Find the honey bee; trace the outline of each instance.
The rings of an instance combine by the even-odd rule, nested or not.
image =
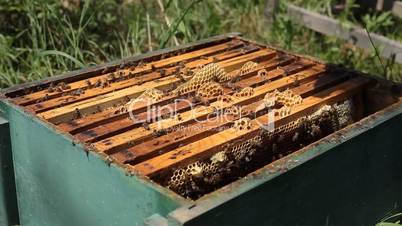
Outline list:
[[[250,142],[251,146],[259,148],[262,148],[262,143],[261,139],[252,139]]]
[[[166,130],[162,129],[160,130],[155,130],[154,129],[153,134],[155,137],[159,137],[165,135],[166,135],[167,131],[166,133]]]
[[[49,87],[48,87],[47,91],[50,93],[52,93],[56,90],[51,86]]]
[[[166,74],[166,70],[164,69],[159,69],[158,71],[161,76],[165,76]]]
[[[77,107],[75,110],[75,119],[77,119],[82,118],[82,114]]]
[[[86,80],[86,83],[88,87],[92,87],[92,84],[90,80]]]
[[[107,79],[110,81],[114,81],[116,79],[115,74],[116,73],[111,73],[107,75]]]
[[[94,85],[96,87],[100,87],[102,84],[102,82],[99,78]]]
[[[147,130],[151,130],[150,129],[149,123],[145,122],[143,122],[142,125],[143,128]]]
[[[297,132],[296,131],[292,138],[292,141],[295,142],[299,139],[299,133]]]

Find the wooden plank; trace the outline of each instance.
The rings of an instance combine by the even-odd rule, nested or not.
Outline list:
[[[141,67],[135,67],[134,70],[120,70],[116,72],[122,71],[127,74],[128,73],[136,74],[140,73],[151,72],[152,68],[160,68],[176,63],[187,60],[195,59],[202,56],[206,56],[212,54],[222,51],[226,49],[240,46],[244,44],[244,42],[237,40],[231,40],[231,41],[221,44],[197,50],[176,56],[171,57],[154,62],[148,63]],[[14,98],[13,100],[16,104],[21,105],[25,105],[32,104],[46,96],[47,93],[48,97],[46,98],[52,98],[62,96],[63,92],[58,92],[50,93],[46,90],[42,90],[34,93]],[[86,80],[82,80],[71,83],[69,83],[70,88],[64,92],[69,92],[80,89],[84,89],[88,88],[88,80],[91,84],[95,84],[99,80],[103,80],[108,78],[111,73],[107,73],[99,76],[92,77]]]
[[[112,83],[107,87],[97,87],[86,90],[84,94],[78,95],[69,95],[63,96],[27,106],[27,109],[32,111],[38,113],[58,107],[69,104],[88,99],[92,97],[116,91],[136,85],[140,85],[144,83],[170,75],[176,72],[178,66],[167,68],[162,76],[159,72],[152,72],[148,74],[131,79],[126,80],[119,82]],[[256,51],[260,47],[252,46],[246,46],[248,47],[237,49],[232,50],[210,57],[196,60],[185,64],[188,69],[193,69],[201,65],[205,65],[211,63],[215,60],[217,62],[232,58],[237,56]]]
[[[70,120],[74,118],[74,114],[78,109],[82,114],[86,114],[96,112],[100,108],[110,107],[128,98],[131,99],[137,97],[146,90],[153,88],[163,90],[169,88],[174,84],[180,83],[182,81],[176,76],[170,76],[156,80],[140,85],[134,86],[111,93],[106,94],[91,98],[81,102],[75,103],[38,114],[38,116],[50,121],[53,123],[58,123]],[[274,51],[265,49],[242,56],[237,57],[218,63],[222,67],[229,72],[239,67],[248,61],[259,61],[259,60],[272,58],[277,53]]]
[[[304,71],[300,72],[294,75],[289,76],[255,88],[252,96],[245,98],[236,99],[232,102],[228,103],[220,101],[213,102],[208,106],[202,106],[180,114],[181,116],[180,121],[176,118],[165,119],[149,125],[149,129],[141,128],[137,128],[132,130],[95,143],[93,145],[98,151],[103,152],[107,151],[111,152],[118,148],[123,148],[128,146],[128,143],[135,145],[134,141],[139,142],[143,141],[140,138],[152,136],[153,130],[161,130],[191,122],[197,119],[201,120],[215,111],[225,109],[234,105],[244,105],[252,102],[264,97],[265,94],[276,89],[283,89],[288,87],[294,83],[295,79],[301,81],[310,81],[326,70],[320,65]]]
[[[102,95],[79,102],[71,104],[55,109],[54,109],[37,114],[38,116],[43,118],[53,123],[58,123],[74,119],[77,116],[74,114],[78,109],[81,113],[79,114],[89,114],[95,112],[100,108],[105,108],[125,102],[125,98],[127,100],[138,97],[142,93],[148,89],[156,88],[162,90],[168,89],[173,84],[177,84],[181,81],[178,77],[174,76],[169,76],[164,78],[152,81],[139,85],[134,86],[114,92]]]
[[[248,86],[254,87],[263,83],[268,82],[272,78],[277,78],[277,76],[285,76],[293,74],[299,72],[308,68],[314,65],[314,63],[308,60],[303,59],[289,65],[283,66],[279,66],[274,70],[269,72],[269,76],[268,80],[264,79],[259,79],[262,81],[257,83],[256,78],[258,81],[258,77],[252,77],[241,80],[237,83],[235,84],[241,87],[250,87]]]
[[[309,28],[315,31],[326,35],[333,36],[340,38],[349,42],[359,47],[369,51],[375,51],[371,43],[366,31],[360,27],[354,26],[351,28],[347,28],[341,24],[338,20],[295,6],[291,4],[287,4],[288,8],[288,12],[290,16],[295,22],[300,23]],[[379,49],[382,56],[389,58],[395,58],[395,62],[402,63],[402,43],[392,40],[380,35],[373,33],[369,33],[374,43]]]
[[[58,127],[60,130],[74,134],[78,133],[81,131],[87,130],[94,127],[98,124],[111,122],[115,119],[117,120],[126,117],[128,117],[128,113],[116,113],[116,108],[108,109],[101,112],[78,119],[71,121],[59,124]],[[250,72],[241,77],[249,77],[255,75],[257,71],[262,68],[266,68],[266,70],[271,70],[277,68],[277,66],[283,66],[295,60],[295,58],[287,56],[288,57],[277,57],[267,62],[267,64],[261,62],[258,67]],[[174,101],[175,96],[171,95],[164,98],[160,101],[156,103],[155,102],[155,106],[160,106],[165,104],[170,101]],[[132,110],[138,111],[145,108],[149,107],[144,104],[143,106],[133,106]],[[270,77],[274,77],[274,75],[269,74]],[[239,85],[242,86],[240,83],[244,80],[240,80]],[[278,74],[282,72],[278,70]]]
[[[130,129],[141,126],[142,123],[136,123],[129,117],[127,112],[127,116],[116,121],[113,121],[109,123],[100,125],[95,128],[81,132],[75,136],[79,140],[86,142],[92,142],[104,139],[120,132],[125,132]],[[258,84],[262,84],[266,82],[277,78],[283,75],[283,69],[277,69],[278,73],[268,73],[266,77],[255,76],[251,76],[247,78],[247,82],[240,81],[233,84],[243,88],[251,86],[255,87],[254,86]],[[178,113],[183,111],[188,110],[196,105],[188,104],[193,102],[190,100],[192,99],[184,98],[184,101],[180,101],[183,103],[177,103],[173,102],[162,109],[166,110],[166,113],[160,112],[158,113],[158,117],[169,116],[171,112],[167,111],[167,109],[174,109]],[[302,68],[304,69],[312,65],[310,64],[302,64],[301,62],[297,62],[294,64],[288,65],[282,68],[286,69],[287,73],[291,74],[299,72]],[[147,119],[151,121],[156,120],[156,115],[150,119],[148,112],[143,112],[135,116],[140,121],[146,121]],[[226,89],[224,93],[228,95],[232,94],[234,92],[230,89]],[[267,64],[268,68],[274,69],[273,65],[278,65],[276,64]],[[211,98],[207,101],[212,102],[216,100],[216,98]]]
[[[198,123],[190,125],[184,129],[182,129],[169,133],[165,135],[123,150],[115,153],[111,156],[118,161],[125,164],[137,164],[142,161],[152,158],[179,147],[219,132],[231,125],[231,122],[238,119],[238,117],[226,116],[221,120],[208,120]],[[332,85],[342,82],[348,78],[348,75],[342,74],[338,76],[329,74],[324,74],[315,80],[291,89],[293,93],[301,96],[304,98],[320,91]],[[251,112],[248,114],[244,114],[245,117],[253,118],[265,110],[257,107],[264,103],[260,100],[244,107],[245,112]]]
[[[211,156],[214,152],[221,151],[225,144],[242,140],[253,137],[258,134],[261,130],[260,124],[256,121],[265,124],[269,122],[266,116],[262,116],[252,121],[250,130],[243,130],[239,131],[232,128],[197,141],[141,163],[131,167],[140,174],[146,176],[150,176],[164,170],[166,170],[179,165],[184,165],[196,159],[200,160],[207,156]],[[356,93],[361,90],[363,86],[367,83],[367,79],[359,77],[359,78],[352,79],[339,85],[323,91],[318,94],[309,97],[304,100],[303,104],[295,106],[292,110],[292,114],[284,117],[279,116],[275,116],[274,122],[277,127],[285,124],[304,115],[310,114],[316,110],[321,106],[325,104],[333,104],[342,100]]]

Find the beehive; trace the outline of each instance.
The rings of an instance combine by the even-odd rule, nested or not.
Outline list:
[[[291,54],[234,36],[222,36],[184,47],[99,67],[82,72],[74,76],[66,76],[4,91],[3,103],[23,109],[24,114],[32,116],[59,133],[66,135],[73,145],[82,145],[84,153],[101,157],[106,163],[124,171],[128,176],[154,187],[163,195],[172,196],[184,203],[191,203],[210,198],[207,194],[217,194],[228,186],[276,164],[306,148],[311,144],[393,104],[401,106],[399,89],[394,85],[378,81],[369,77],[332,65],[327,65],[316,60]],[[154,213],[164,215],[179,203],[168,208]],[[24,173],[17,170],[17,182],[24,183],[22,178],[18,179],[18,173]],[[373,100],[373,95],[382,101]],[[278,170],[285,172],[288,168]]]

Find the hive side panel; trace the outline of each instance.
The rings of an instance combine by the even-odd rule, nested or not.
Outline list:
[[[401,212],[402,196],[400,192],[402,188],[402,164],[400,160],[402,156],[399,130],[402,122],[402,108],[400,104],[399,109],[393,109],[398,115],[378,125],[365,120],[362,125],[356,127],[341,136],[354,138],[342,143],[340,136],[334,136],[302,153],[296,153],[276,167],[266,168],[250,175],[245,180],[230,185],[214,193],[192,206],[174,211],[170,216],[178,222],[188,226],[215,225],[374,225],[387,215]],[[304,163],[290,170],[292,164],[298,164],[297,160]],[[280,177],[271,178],[279,172]]]
[[[104,160],[92,153],[86,154],[80,146],[74,144],[66,138],[19,110],[7,106],[7,113],[10,123],[10,130],[15,166],[18,201],[20,212],[21,224],[29,226],[34,225],[42,226],[67,225],[142,225],[145,218],[157,213],[163,215],[178,207],[182,200],[168,195],[162,195],[158,189],[135,177],[126,176],[124,172],[113,164],[109,166]]]
[[[13,165],[9,132],[9,124],[7,120],[3,118],[0,113],[0,225],[14,225],[19,224],[18,215],[18,210],[16,196]]]

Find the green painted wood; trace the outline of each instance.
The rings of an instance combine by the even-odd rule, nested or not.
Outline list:
[[[9,132],[9,122],[0,115],[0,225],[6,226],[19,224],[18,213],[18,209],[16,195],[15,186],[13,165]]]
[[[10,134],[13,151],[17,190],[21,224],[25,226],[72,226],[86,226],[90,225],[105,226],[117,225],[122,226],[144,225],[144,219],[154,214],[159,214],[163,216],[180,206],[185,200],[163,188],[134,176],[127,176],[122,168],[114,165],[109,165],[97,155],[91,152],[87,154],[80,145],[75,144],[63,134],[59,134],[42,122],[17,109],[3,103],[0,107],[6,110],[6,114],[10,123]]]
[[[168,220],[164,217],[163,217],[158,214],[154,214],[145,220],[145,222],[144,226],[168,226]]]
[[[194,205],[183,207],[169,214],[169,219],[180,225],[196,226],[247,225],[354,225],[374,225],[388,214],[402,212],[402,144],[400,130],[402,123],[402,104],[382,114],[370,117],[347,130],[340,131],[307,148],[304,152],[292,155],[290,159],[284,159],[283,165],[276,169],[270,168],[265,168],[240,181],[234,183],[197,201]]]

